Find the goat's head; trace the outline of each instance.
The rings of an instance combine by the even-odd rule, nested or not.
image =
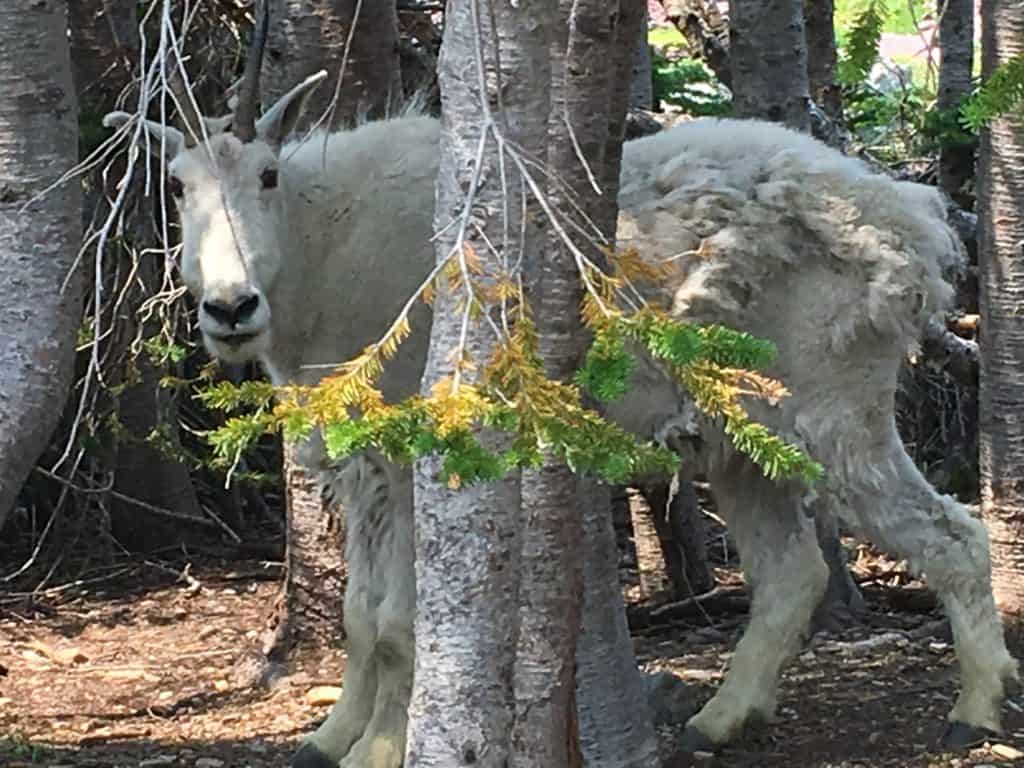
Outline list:
[[[201,118],[204,129],[194,141],[179,129],[153,121],[145,121],[150,150],[165,159],[169,188],[180,214],[182,248],[180,271],[184,282],[197,301],[199,325],[206,346],[213,355],[231,363],[256,358],[267,349],[270,339],[271,308],[268,299],[289,249],[301,246],[285,241],[288,230],[284,200],[289,180],[279,169],[281,147],[297,123],[307,99],[327,73],[313,74],[281,98],[256,120],[260,61],[266,32],[266,15],[261,30],[257,30],[233,114],[219,118]],[[103,122],[110,127],[119,127],[135,116],[122,112],[109,113]]]

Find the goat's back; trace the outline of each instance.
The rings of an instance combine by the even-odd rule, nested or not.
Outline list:
[[[682,124],[667,131],[628,143],[623,150],[619,247],[635,246],[647,260],[672,259],[677,273],[662,285],[644,287],[649,296],[661,300],[679,319],[703,323],[719,323],[774,340],[780,355],[770,373],[783,379],[793,393],[779,409],[752,402],[753,415],[785,433],[834,433],[835,419],[846,421],[842,433],[858,428],[873,413],[889,413],[900,361],[930,316],[947,305],[953,292],[942,273],[961,261],[960,243],[945,221],[945,210],[938,192],[922,185],[895,181],[805,135],[762,121],[704,119]]]

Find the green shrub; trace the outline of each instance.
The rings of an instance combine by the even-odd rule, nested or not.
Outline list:
[[[732,109],[731,95],[726,87],[716,78],[714,74],[703,62],[693,59],[685,59],[670,60],[655,50],[652,60],[652,69],[655,103],[665,103],[677,106],[687,113],[696,116],[722,116],[730,114]]]

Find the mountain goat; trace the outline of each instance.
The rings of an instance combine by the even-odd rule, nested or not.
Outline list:
[[[717,695],[686,725],[689,748],[718,745],[736,737],[746,722],[773,715],[780,669],[796,650],[828,577],[806,504],[824,504],[862,534],[926,574],[952,621],[963,689],[949,716],[948,739],[963,742],[981,730],[998,731],[1005,683],[1017,677],[991,594],[987,530],[961,504],[932,490],[904,451],[894,423],[894,394],[900,361],[929,316],[947,303],[951,293],[941,271],[960,257],[937,194],[923,186],[893,181],[803,135],[757,121],[702,120],[626,144],[622,170],[620,239],[651,259],[678,261],[677,278],[643,288],[683,321],[719,323],[775,340],[780,354],[770,373],[784,381],[793,394],[776,406],[751,401],[752,415],[823,462],[828,478],[812,491],[798,482],[771,482],[730,444],[719,424],[700,416],[682,391],[648,359],[638,367],[632,392],[608,408],[609,417],[644,437],[657,437],[692,453],[689,465],[707,474],[739,549],[753,597],[750,622]],[[380,335],[433,265],[432,218],[440,123],[426,116],[404,116],[301,142],[288,141],[305,99],[322,77],[312,76],[285,95],[256,120],[255,108],[240,102],[232,121],[206,121],[210,139],[190,148],[178,130],[148,121],[152,147],[164,147],[182,229],[181,275],[198,304],[199,327],[210,353],[228,362],[258,359],[275,383],[315,383],[328,369],[320,366],[349,359]],[[349,579],[345,599],[348,658],[341,700],[295,756],[294,765],[394,768],[402,764],[413,667],[414,572],[411,473],[369,453],[334,468],[330,486],[347,508]],[[429,324],[424,310],[381,383],[391,401],[417,392],[426,354]],[[123,126],[132,116],[112,112],[106,124]]]

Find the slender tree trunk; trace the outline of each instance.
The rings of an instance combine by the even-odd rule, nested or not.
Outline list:
[[[756,117],[782,123],[805,132],[809,131],[807,53],[801,0],[730,0],[730,50],[734,114],[739,117]]]
[[[811,97],[831,120],[842,121],[843,111],[841,90],[836,80],[837,64],[837,54],[834,23],[834,0],[804,0],[803,5],[807,51],[807,63],[809,90]]]
[[[128,439],[118,442],[114,488],[126,497],[159,507],[185,517],[204,518],[187,465],[167,454],[179,449],[177,401],[170,391],[160,386],[160,380],[165,374],[142,352],[137,361],[138,377],[117,396],[117,412]],[[139,509],[138,505],[114,499],[111,508],[111,531],[122,545],[135,551],[155,549],[184,538],[181,522],[168,519],[155,519]],[[155,275],[163,266],[152,263],[153,256],[149,256],[150,262],[140,266],[140,279],[155,293],[160,284]],[[145,440],[148,436],[161,430],[167,443],[164,449]],[[136,310],[143,299],[141,295],[130,305]]]
[[[585,478],[578,481],[583,509],[584,573],[583,624],[577,648],[578,699],[581,742],[586,765],[595,768],[648,768],[657,764],[657,741],[651,720],[644,680],[638,671],[617,572],[617,549],[610,513],[609,487]]]
[[[971,93],[974,50],[974,0],[944,0],[939,35],[940,61],[937,106],[941,112],[954,115],[964,99]],[[939,184],[961,207],[970,208],[970,195],[964,193],[964,186],[974,173],[974,144],[967,142],[946,142],[940,147],[939,170]]]
[[[652,65],[648,40],[648,17],[646,1],[643,10],[643,17],[636,38],[632,68],[630,103],[630,108],[649,110],[653,109],[653,90]]]
[[[673,24],[686,39],[695,55],[699,55],[722,83],[731,89],[732,69],[729,53],[728,24],[713,0],[664,0],[667,19]]]
[[[81,240],[80,186],[76,181],[65,184],[30,204],[32,199],[73,165],[77,156],[77,110],[67,38],[66,4],[58,0],[7,0],[0,4],[0,292],[0,335],[4,340],[0,348],[0,520],[9,512],[24,481],[56,426],[71,382],[76,331],[81,313],[81,283],[77,275],[68,276]]]
[[[581,758],[575,704],[575,664],[582,600],[581,514],[572,473],[564,463],[549,455],[540,469],[523,471],[521,519],[522,538],[519,631],[514,680],[515,708],[510,766],[521,768],[544,765],[559,768],[577,763]],[[602,70],[587,72],[588,60],[574,61],[573,11],[586,0],[561,0],[551,46],[551,71],[547,158],[550,169],[575,192],[587,185],[585,172],[575,153],[568,127],[585,108],[593,106],[594,93],[607,99]],[[536,261],[528,297],[536,319],[539,347],[548,377],[567,381],[577,367],[582,339],[578,311],[581,295],[574,259],[552,228],[542,255]],[[577,140],[592,148],[595,122],[592,118],[572,130]],[[563,190],[553,183],[548,190],[550,202],[560,210],[568,210]]]
[[[469,765],[498,768],[508,765],[513,755],[514,671],[519,619],[519,491],[516,477],[453,491],[438,483],[438,459],[418,461],[414,478],[417,598],[414,683],[410,705],[406,763],[407,767]],[[474,182],[476,221],[489,238],[469,229],[465,243],[481,255],[488,252],[488,241],[517,253],[522,246],[527,267],[546,242],[539,228],[541,217],[535,203],[528,203],[524,221],[517,221],[523,202],[516,198],[521,186],[509,166],[500,167],[498,148],[493,138],[480,150],[481,132],[489,130],[485,108],[495,110],[495,129],[536,157],[545,157],[550,99],[550,37],[556,16],[553,4],[497,4],[492,8],[472,0],[452,0],[447,5],[446,26],[439,65],[443,126],[435,219],[438,260],[446,259],[457,241],[459,226],[448,226],[450,218],[461,216],[467,190]],[[462,322],[456,295],[447,290],[437,297],[423,391],[452,373],[452,352],[459,348]],[[469,329],[465,348],[479,365],[493,346],[491,332],[482,324]],[[539,529],[528,540],[540,548],[548,537]],[[525,674],[518,679],[522,694],[530,688]],[[503,211],[508,211],[510,226],[503,233]],[[486,74],[477,71],[478,56],[482,58]],[[481,174],[473,173],[479,157]]]
[[[1020,314],[1024,301],[1024,195],[1020,180],[1024,174],[1024,117],[1015,109],[982,130],[978,176],[981,365],[980,370],[980,459],[983,514],[989,526],[993,567],[993,589],[1005,623],[1009,644],[1019,652],[1024,646],[1024,447],[1024,421],[1021,417],[1021,405],[1024,401],[1024,323]],[[1024,6],[1014,0],[989,0],[982,15],[983,75],[987,77],[1000,65],[1024,54]]]
[[[301,124],[308,128],[326,113],[337,90],[338,99],[330,126],[350,125],[360,114],[381,118],[401,102],[402,93],[398,51],[397,9],[394,0],[267,0],[270,16],[268,42],[263,64],[261,94],[264,104],[272,103],[305,77],[323,68],[330,74],[325,82],[311,96]],[[345,566],[343,512],[329,508],[322,496],[317,472],[296,461],[294,446],[285,446],[284,455],[287,510],[287,574],[278,614],[272,620],[277,627],[269,655],[280,656],[295,642],[311,645],[336,644],[341,638]],[[338,80],[349,34],[352,38],[340,88]]]
[[[287,572],[282,607],[284,614],[276,619],[283,626],[278,638],[286,644],[272,648],[271,655],[279,654],[294,644],[316,647],[338,646],[343,637],[342,629],[343,603],[345,587],[344,534],[340,510],[328,510],[322,496],[318,473],[306,469],[296,458],[295,444],[285,444],[283,455],[287,524],[286,557]]]
[[[324,84],[311,95],[303,125],[310,125],[326,112],[336,91],[347,40],[352,36],[332,122],[333,126],[349,123],[360,114],[381,118],[401,103],[402,93],[395,0],[268,0],[271,20],[267,51],[263,66],[262,98],[265,104],[272,103],[305,77],[323,68],[329,75]]]
[[[641,491],[627,489],[627,503],[630,513],[640,590],[640,600],[645,601],[665,592],[671,584],[673,593],[678,582],[682,580],[682,562],[678,551],[673,547],[666,547],[664,536],[667,527],[660,524],[666,520],[664,514],[669,493],[668,484],[659,484]]]
[[[80,113],[98,118],[104,110],[114,109],[117,98],[133,76],[139,48],[136,9],[137,3],[132,0],[67,0],[68,24],[75,84],[78,95]]]
[[[583,521],[583,559],[584,584],[582,629],[577,648],[577,698],[580,715],[580,732],[585,763],[596,768],[646,768],[657,763],[657,742],[649,714],[644,683],[638,669],[627,624],[618,574],[618,555],[611,513],[611,497],[608,487],[584,477],[578,484]],[[634,46],[643,12],[642,0],[622,0],[611,28],[611,52],[604,46],[605,33],[600,8],[586,25],[581,17],[578,23],[580,45],[590,46],[590,55],[603,58],[609,67],[607,112],[603,156],[598,179],[602,190],[593,219],[613,242],[618,214],[617,198]],[[587,157],[600,157],[599,129],[594,132],[594,150],[583,149]],[[580,116],[595,115],[599,112],[584,112]]]
[[[695,489],[691,481],[680,478],[677,491],[669,501],[670,487],[664,484],[650,485],[641,489],[657,538],[674,599],[683,599],[706,592],[713,588],[715,583],[708,563],[706,541],[706,528]]]

